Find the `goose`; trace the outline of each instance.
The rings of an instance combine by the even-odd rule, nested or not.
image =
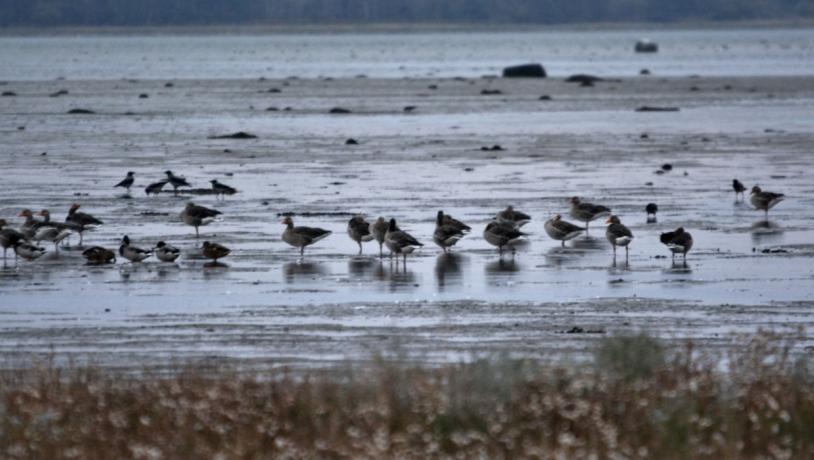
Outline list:
[[[7,226],[7,221],[4,219],[0,219],[0,245],[3,249],[3,262],[6,263],[6,253],[9,248],[13,248],[25,240],[24,235],[20,232],[11,228],[3,228]],[[15,251],[15,261],[17,257],[17,253]]]
[[[41,222],[35,219],[34,215],[30,209],[24,209],[16,216],[21,217],[25,217],[25,221],[20,227],[20,232],[27,238],[32,238]]]
[[[433,241],[447,253],[448,248],[454,246],[465,234],[460,226],[445,219],[448,218],[452,221],[457,222],[462,225],[463,224],[440,211],[437,212],[436,225],[433,235]]]
[[[693,239],[691,234],[685,231],[683,227],[680,227],[672,232],[661,233],[660,237],[660,241],[668,247],[672,254],[673,260],[675,259],[675,254],[683,254],[685,262],[687,253],[689,252],[693,245]]]
[[[616,256],[616,250],[617,246],[625,247],[626,255],[626,260],[628,259],[629,245],[634,238],[632,233],[626,226],[622,224],[617,216],[611,215],[606,222],[608,226],[606,230],[606,238],[613,245],[614,261]]]
[[[586,234],[588,231],[589,225],[591,221],[610,216],[611,210],[605,206],[582,202],[578,197],[572,197],[569,201],[571,206],[570,211],[571,216],[578,221],[586,223]]]
[[[500,255],[502,256],[504,247],[510,247],[513,256],[516,250],[515,246],[524,241],[527,234],[519,230],[510,223],[502,223],[497,220],[492,220],[485,228],[483,232],[483,236],[486,241],[494,246],[498,247]]]
[[[162,191],[163,187],[167,184],[168,180],[164,180],[158,182],[152,183],[145,187],[145,194],[149,196],[151,194],[158,195]]]
[[[163,241],[159,241],[156,245],[153,251],[156,257],[161,261],[166,262],[173,263],[180,255],[180,250],[177,248],[167,244]]]
[[[372,240],[376,237],[371,232],[371,224],[365,221],[364,216],[360,215],[351,218],[348,223],[347,232],[350,238],[358,244],[359,248],[359,254],[362,254],[362,242],[367,242]]]
[[[174,189],[174,194],[177,195],[177,189],[180,187],[191,187],[191,186],[186,179],[182,177],[176,176],[169,170],[165,171],[165,173],[167,176],[167,180]]]
[[[41,256],[46,252],[44,248],[31,244],[21,239],[14,247],[15,255],[21,257],[26,260],[31,261],[35,260]]]
[[[213,190],[216,196],[232,195],[238,192],[236,189],[230,186],[221,183],[214,179],[210,181]]]
[[[565,247],[565,242],[577,237],[585,231],[585,228],[581,227],[569,222],[562,220],[560,214],[556,214],[555,216],[545,222],[544,227],[545,231],[552,239],[561,241],[562,247]]]
[[[204,241],[202,248],[202,253],[205,257],[213,260],[217,265],[218,259],[223,258],[230,254],[230,249],[224,246],[217,243],[212,243],[208,241]]]
[[[152,250],[146,250],[130,245],[130,241],[129,236],[125,235],[122,240],[119,249],[119,255],[132,262],[140,262],[146,259],[152,255]]]
[[[656,222],[656,215],[658,211],[658,205],[655,203],[648,203],[645,208],[646,213],[647,217],[647,222],[650,223]]]
[[[393,255],[394,253],[398,259],[398,254],[403,254],[405,265],[406,261],[407,255],[413,252],[416,248],[424,246],[413,237],[406,232],[399,229],[395,219],[391,218],[389,222],[388,229],[385,235],[385,244]]]
[[[497,213],[496,220],[500,223],[505,224],[507,223],[519,228],[531,221],[531,217],[529,215],[522,212],[516,210],[510,205],[504,210]]]
[[[762,191],[760,187],[756,185],[751,189],[750,200],[751,204],[758,210],[764,210],[767,221],[768,219],[768,211],[780,202],[784,200],[785,195],[781,193],[767,192]]]
[[[128,196],[130,193],[130,189],[134,182],[134,171],[128,171],[125,178],[115,185],[114,187],[122,187],[126,189]]]
[[[222,214],[220,211],[197,205],[191,202],[189,202],[179,215],[180,219],[186,224],[195,227],[196,238],[199,238],[199,227],[207,225],[215,221],[218,215]]]
[[[79,245],[82,246],[83,240],[83,232],[87,230],[92,229],[99,225],[103,225],[103,222],[89,214],[83,213],[77,211],[80,207],[80,205],[75,203],[71,207],[65,220],[69,228],[79,233],[80,237]]]
[[[330,231],[319,228],[299,226],[295,227],[291,218],[286,216],[282,223],[287,226],[282,235],[282,240],[292,246],[300,249],[300,255],[303,256],[305,247],[311,245],[333,233]]]
[[[71,229],[66,225],[50,221],[50,215],[49,211],[44,209],[39,214],[44,218],[40,225],[38,226],[32,239],[34,241],[38,243],[44,240],[54,244],[55,253],[59,254],[59,244],[72,233]]]
[[[439,221],[446,225],[450,226],[456,229],[465,234],[471,232],[471,227],[458,220],[454,218],[448,214],[446,214],[441,210],[439,209],[436,222],[438,226]]]
[[[735,200],[738,201],[739,194],[742,199],[746,188],[738,179],[733,179],[732,186],[735,193]]]
[[[111,263],[116,263],[116,258],[114,252],[105,248],[97,246],[93,246],[82,252],[83,257],[86,259],[88,264],[99,265]]]
[[[389,227],[388,223],[384,217],[380,216],[376,221],[370,224],[370,232],[378,243],[380,247],[380,257],[384,256],[383,255],[383,246],[385,238],[386,233]]]

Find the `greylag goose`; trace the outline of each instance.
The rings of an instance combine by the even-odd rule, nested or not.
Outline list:
[[[177,195],[177,189],[180,187],[191,187],[191,186],[184,177],[175,176],[169,169],[165,173],[168,179],[167,180],[174,189],[174,194]]]
[[[234,188],[225,184],[223,184],[218,181],[214,179],[210,181],[213,190],[216,196],[233,195],[238,191]]]
[[[13,248],[25,240],[24,235],[20,232],[11,228],[5,228],[8,222],[4,219],[0,219],[0,245],[3,249],[3,260],[5,265],[6,259],[6,253],[9,248]],[[15,251],[15,261],[17,256]]]
[[[20,233],[22,233],[25,238],[32,239],[37,229],[41,222],[35,219],[34,215],[30,209],[22,209],[18,215],[18,217],[25,217],[26,220],[24,222],[20,227]]]
[[[164,180],[158,182],[152,183],[145,187],[145,194],[149,196],[151,194],[158,195],[162,191],[163,187],[167,184],[168,180]]]
[[[88,264],[99,265],[111,263],[116,263],[116,258],[114,252],[105,248],[97,246],[93,246],[82,252],[83,257],[86,259]]]
[[[14,247],[15,255],[19,256],[26,260],[31,261],[35,260],[41,256],[46,252],[45,249],[29,243],[25,241],[19,241]]]
[[[461,225],[463,224],[440,211],[437,213],[436,226],[433,235],[433,241],[446,253],[448,249],[456,244],[465,234],[461,227],[453,222],[456,222]],[[467,225],[463,227],[469,228]],[[449,221],[444,218],[449,218]]]
[[[440,221],[444,225],[450,226],[465,234],[471,232],[471,227],[456,219],[440,210],[439,209],[436,222],[438,226]]]
[[[633,238],[633,234],[626,226],[622,224],[617,216],[612,215],[607,219],[606,223],[609,224],[606,230],[606,238],[613,245],[614,261],[616,256],[616,250],[617,246],[625,247],[626,253],[626,260],[628,259],[629,245]]]
[[[191,202],[189,202],[179,215],[180,219],[186,224],[194,227],[196,232],[196,238],[199,238],[199,227],[207,225],[215,221],[218,215],[222,214],[220,211],[197,205]]]
[[[758,210],[764,210],[767,221],[768,219],[768,211],[780,202],[784,200],[785,195],[781,193],[767,192],[762,191],[759,186],[754,186],[751,191],[750,200],[751,204]]]
[[[140,262],[144,260],[152,255],[152,250],[146,250],[130,245],[130,241],[129,236],[125,235],[122,240],[119,249],[119,255],[132,262]]]
[[[115,185],[114,187],[122,187],[126,189],[128,196],[130,193],[130,189],[134,182],[134,172],[128,171],[125,178]]]
[[[212,243],[208,241],[203,241],[202,253],[206,258],[211,259],[217,264],[219,258],[223,258],[230,254],[230,249],[224,246],[217,243]]]
[[[746,188],[738,179],[733,179],[732,186],[735,193],[735,197],[736,203],[738,200],[739,195],[742,199]]]
[[[362,254],[362,242],[367,242],[373,240],[374,236],[371,232],[371,225],[365,221],[364,216],[359,215],[351,218],[348,223],[347,232],[350,238],[358,244],[359,248],[359,254]]]
[[[510,247],[513,256],[516,250],[515,246],[524,241],[527,234],[518,230],[515,226],[510,223],[502,223],[497,220],[492,220],[485,228],[483,234],[485,240],[494,246],[498,247],[500,255],[502,256],[504,247]]]
[[[386,233],[389,227],[389,225],[385,218],[380,216],[375,222],[370,224],[370,231],[374,238],[378,243],[380,247],[380,258],[383,254],[383,246],[385,238]]]
[[[510,224],[518,228],[519,228],[531,221],[531,217],[529,215],[514,209],[513,206],[508,206],[505,210],[498,212],[496,218],[499,223],[506,224]]]
[[[319,228],[299,226],[295,227],[291,218],[286,216],[282,223],[287,226],[282,235],[282,240],[292,246],[300,249],[300,255],[303,256],[305,247],[311,245],[328,236],[333,232]]]
[[[180,255],[180,250],[177,248],[167,244],[163,241],[159,241],[154,249],[154,253],[159,260],[166,262],[173,263]]]
[[[385,236],[385,243],[391,253],[397,256],[402,253],[405,265],[407,255],[413,252],[416,248],[424,246],[413,237],[406,232],[399,229],[395,219],[391,218]]]
[[[672,254],[673,260],[675,259],[675,254],[683,254],[685,262],[687,253],[689,252],[693,245],[693,239],[691,234],[685,231],[683,227],[680,227],[672,232],[668,232],[660,234],[660,241],[668,247]]]
[[[569,201],[571,206],[570,211],[571,216],[578,221],[586,223],[586,232],[587,234],[590,222],[601,218],[610,216],[611,210],[605,206],[592,204],[593,203],[584,203],[577,197],[572,197]]]
[[[562,220],[560,214],[556,214],[554,217],[546,221],[544,225],[544,228],[547,234],[553,239],[561,242],[562,247],[565,247],[565,242],[577,237],[585,231],[585,229],[569,222]]]
[[[80,237],[79,245],[82,246],[83,240],[83,232],[87,230],[92,229],[99,225],[103,224],[103,222],[92,215],[76,211],[80,208],[80,205],[75,203],[71,207],[65,220],[66,223],[70,229],[79,233]]]
[[[44,240],[54,244],[55,253],[59,254],[59,243],[69,236],[72,232],[67,225],[50,221],[50,215],[49,211],[44,209],[40,211],[39,215],[43,216],[43,221],[37,226],[33,239],[37,243],[38,243]]]
[[[658,211],[658,205],[655,203],[648,203],[645,208],[646,214],[646,219],[648,223],[651,223],[656,222],[656,215]]]

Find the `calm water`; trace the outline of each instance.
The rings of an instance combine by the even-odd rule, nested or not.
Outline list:
[[[673,76],[697,75],[708,76],[814,75],[814,29],[760,29],[756,30],[574,31],[505,33],[490,32],[319,34],[287,34],[232,36],[134,36],[0,37],[0,80],[96,79],[243,78],[321,77],[350,77],[361,75],[372,77],[426,77],[475,76],[498,73],[504,65],[529,61],[542,62],[553,77],[583,72],[614,76],[633,76],[646,67],[656,75]],[[633,52],[634,43],[645,36],[661,45],[658,54],[637,54]]]

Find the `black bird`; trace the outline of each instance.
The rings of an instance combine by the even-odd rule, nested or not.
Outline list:
[[[124,179],[114,186],[115,187],[122,187],[126,188],[128,196],[130,193],[130,187],[133,185],[134,181],[134,172],[130,171],[129,171]]]
[[[645,208],[647,215],[647,222],[650,223],[656,222],[656,215],[658,211],[658,205],[655,203],[648,203]]]
[[[736,201],[738,201],[738,196],[740,195],[742,199],[744,194],[746,187],[737,179],[733,179],[732,186],[736,196]]]
[[[677,253],[683,254],[685,262],[687,253],[689,252],[693,245],[693,239],[691,234],[685,231],[683,227],[680,227],[672,232],[668,232],[660,234],[660,241],[668,247],[672,254],[674,260]]]
[[[25,241],[25,238],[23,234],[11,228],[3,228],[8,224],[4,219],[0,219],[0,245],[3,249],[3,259],[4,265],[6,260],[6,251],[10,248],[14,248],[21,243]],[[15,260],[17,255],[15,251]]]
[[[75,203],[71,207],[65,220],[68,228],[79,233],[80,237],[79,245],[82,246],[83,242],[83,232],[103,224],[103,222],[92,215],[76,211],[80,208],[80,205]]]
[[[213,190],[216,196],[231,195],[238,193],[236,189],[230,186],[221,183],[214,179],[210,181]]]
[[[182,187],[192,187],[185,178],[174,175],[171,171],[167,170],[165,173],[168,179],[167,181],[173,186],[174,192],[177,196],[177,188]]]

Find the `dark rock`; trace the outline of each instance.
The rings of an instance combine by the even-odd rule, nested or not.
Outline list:
[[[474,170],[474,168],[470,167],[465,167],[464,170],[466,172],[473,172]]]
[[[412,105],[408,106],[404,106],[403,111],[406,113],[410,113],[414,111],[417,107]]]
[[[18,95],[15,92],[11,91],[5,91],[1,93],[0,92],[0,96],[5,97],[13,97]]]
[[[505,78],[545,78],[547,75],[545,70],[541,64],[533,63],[525,64],[507,67],[503,69],[502,76]]]
[[[78,108],[74,108],[76,109],[72,109],[67,112],[69,114],[95,114],[95,112],[91,110]]]
[[[552,97],[549,95],[542,95],[537,99],[543,101],[548,101],[552,100]]]
[[[256,135],[246,132],[241,131],[222,135],[209,136],[208,139],[256,139],[257,137]]]
[[[272,106],[265,109],[267,111],[276,111],[280,110],[276,107]]]
[[[586,82],[592,84],[596,82],[604,81],[604,79],[593,75],[583,74],[576,74],[570,76],[565,79],[565,82],[585,84]]]
[[[438,88],[438,86],[434,84],[430,84],[432,85],[428,85],[428,89],[435,90],[439,89]]]
[[[696,86],[692,86],[691,88],[690,86],[690,91],[695,92],[700,91],[700,88]]]
[[[174,84],[172,82],[168,82],[164,84],[165,89],[166,88],[170,88],[174,87]]]
[[[641,106],[635,109],[636,112],[678,112],[680,109],[676,107],[672,107],[650,106]]]
[[[329,113],[332,114],[349,114],[352,112],[348,109],[347,109],[339,107],[333,107],[335,108],[330,109]]]
[[[146,99],[150,97],[149,96],[147,93],[143,93],[139,94],[138,98],[142,99]]]
[[[49,97],[58,97],[69,94],[68,90],[62,89],[50,94]]]
[[[281,93],[281,90],[278,88],[271,88],[266,91],[268,93]]]
[[[662,170],[667,171],[671,171],[673,168],[672,164],[666,163],[661,166],[661,168]]]
[[[350,138],[345,141],[345,145],[358,145],[359,143],[356,139]]]
[[[491,147],[486,146],[482,146],[481,149],[483,151],[502,151],[505,149],[501,146],[496,144]]]
[[[25,130],[26,129],[25,126],[18,126],[17,129],[21,131]]]
[[[649,139],[649,135],[647,133],[643,133],[640,135],[640,139]]]
[[[655,43],[648,40],[639,40],[635,45],[634,50],[638,53],[653,53],[658,52],[658,45]]]
[[[789,251],[785,249],[779,248],[766,248],[761,251],[762,253],[767,254],[774,254],[789,253]]]
[[[499,95],[503,92],[497,89],[484,89],[479,93],[482,95]]]
[[[640,70],[639,75],[640,75],[644,76],[651,75],[651,71],[648,69],[644,68]]]

